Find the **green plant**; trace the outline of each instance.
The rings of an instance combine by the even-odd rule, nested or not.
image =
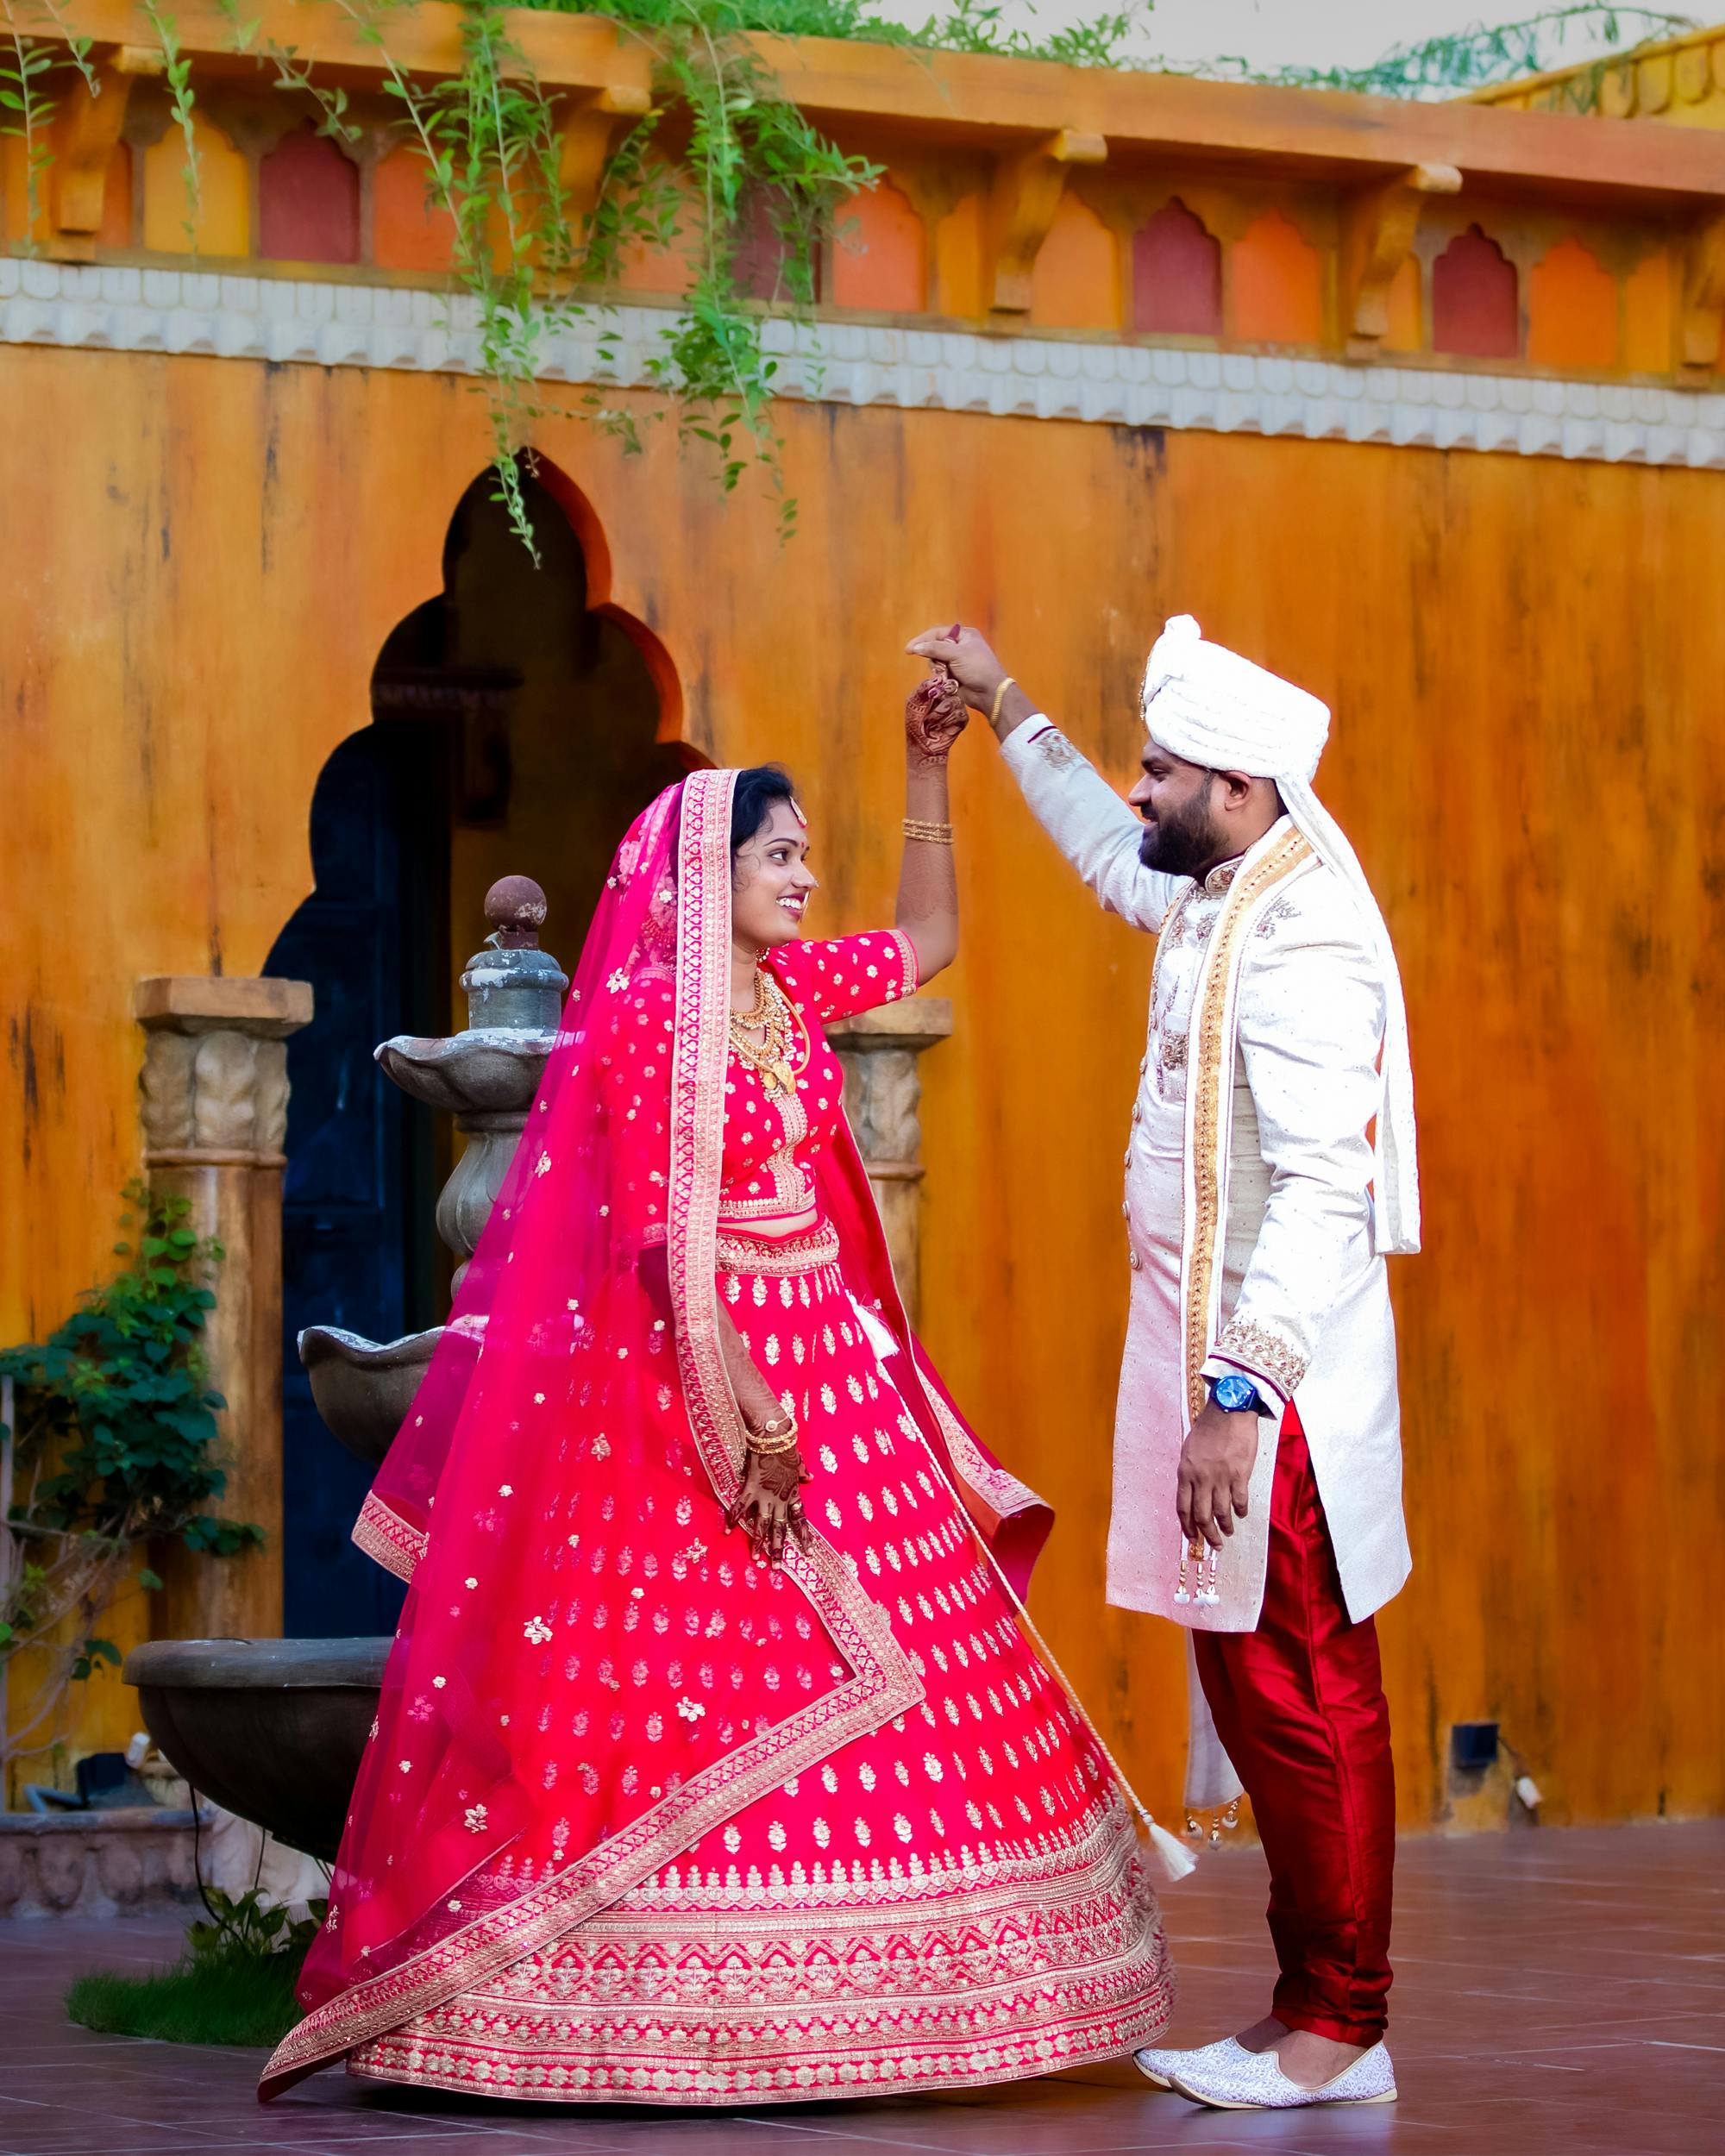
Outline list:
[[[266,1902],[256,1887],[233,1896],[210,1885],[200,1889],[210,1921],[192,1922],[186,1934],[191,1961],[202,1967],[228,1968],[250,1960],[289,1956],[298,1967],[316,1936],[328,1908],[327,1899],[309,1902],[307,1917],[294,1921],[282,1904]]]
[[[267,1903],[256,1887],[235,1896],[199,1883],[208,1919],[188,1926],[185,1951],[178,1963],[139,1978],[104,1971],[80,1976],[70,1987],[66,2002],[69,2018],[96,2031],[173,2042],[275,2046],[300,2017],[295,1993],[304,1959],[327,1913],[327,1900],[310,1901],[306,1917],[294,1920],[282,1905]]]
[[[416,78],[391,51],[391,28],[417,0],[314,0],[340,14],[375,57],[402,133],[423,155],[429,196],[454,233],[455,287],[469,303],[492,439],[495,495],[537,560],[521,482],[534,423],[553,409],[543,387],[548,336],[586,315],[596,323],[600,377],[612,373],[621,342],[606,300],[627,248],[686,252],[691,282],[645,370],[653,417],[675,416],[681,436],[710,448],[726,492],[756,463],[780,493],[783,530],[794,528],[796,504],[784,493],[773,405],[778,370],[764,336],[768,306],[806,317],[813,304],[818,254],[846,201],[879,179],[879,167],[837,149],[775,87],[758,39],[810,35],[1117,68],[1154,0],[1034,36],[1006,22],[1003,0],[954,0],[914,30],[876,17],[869,0],[524,0],[543,11],[605,16],[652,47],[655,104],[610,150],[592,209],[577,216],[561,185],[560,117],[523,51],[505,0],[461,0],[461,72],[435,82]],[[1571,4],[1395,48],[1371,67],[1256,69],[1226,57],[1195,72],[1411,97],[1455,93],[1546,66],[1571,36],[1643,41],[1691,28],[1690,18],[1649,9]],[[0,0],[0,131],[22,138],[30,231],[35,229],[58,94],[73,66],[97,92],[86,41],[71,36],[58,0]],[[319,78],[293,47],[263,38],[245,0],[218,0],[235,53],[251,53],[282,86],[313,100],[322,131],[351,144],[361,135],[344,85]],[[191,70],[166,0],[142,0],[183,145],[189,241],[195,252],[199,172]],[[634,448],[641,438],[637,411],[592,388],[573,407]],[[753,290],[748,241],[766,228],[780,243],[778,285],[764,306]],[[1569,86],[1572,103],[1596,103],[1604,60]]]
[[[1596,109],[1604,74],[1628,53],[1698,28],[1695,18],[1657,9],[1590,3],[1551,6],[1509,24],[1472,24],[1460,31],[1393,47],[1377,61],[1360,68],[1302,66],[1266,70],[1251,67],[1238,58],[1221,59],[1201,72],[1220,77],[1401,97],[1447,96],[1493,85],[1561,65],[1564,50],[1573,40],[1604,41],[1616,49],[1581,70],[1566,89],[1566,101],[1579,111]]]
[[[186,1226],[187,1202],[131,1186],[127,1194],[137,1238],[115,1245],[129,1264],[42,1342],[0,1351],[0,1380],[9,1380],[16,1397],[11,1427],[0,1426],[0,1463],[10,1495],[0,1535],[0,1671],[25,1647],[40,1648],[49,1662],[22,1726],[0,1733],[1,1758],[46,1750],[66,1688],[119,1662],[118,1648],[91,1628],[129,1578],[148,1591],[161,1583],[137,1561],[146,1544],[175,1544],[219,1557],[261,1543],[261,1530],[218,1517],[206,1509],[226,1484],[216,1450],[220,1395],[210,1389],[202,1341],[215,1298],[207,1282],[222,1257],[219,1247]]]

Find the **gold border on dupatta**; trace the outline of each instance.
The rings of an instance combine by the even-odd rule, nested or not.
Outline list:
[[[1235,1058],[1238,956],[1257,910],[1281,884],[1316,856],[1305,835],[1291,826],[1257,862],[1248,863],[1233,881],[1212,937],[1197,988],[1189,1032],[1187,1119],[1186,1232],[1182,1238],[1182,1350],[1188,1415],[1195,1420],[1206,1402],[1201,1366],[1208,1355],[1222,1207],[1225,1201],[1232,1131],[1232,1080]]]

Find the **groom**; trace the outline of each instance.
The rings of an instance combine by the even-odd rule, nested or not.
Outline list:
[[[1407,1033],[1399,976],[1386,928],[1349,843],[1311,791],[1330,716],[1319,700],[1201,636],[1195,621],[1179,616],[1155,644],[1143,688],[1143,774],[1125,804],[969,629],[929,632],[909,649],[944,667],[992,724],[1032,812],[1106,909],[1157,937],[1148,1039],[1132,1123],[1125,1194],[1132,1300],[1116,1426],[1107,1598],[1189,1626],[1197,1674],[1188,1806],[1250,1796],[1270,1870],[1269,1921],[1281,1972],[1268,2018],[1201,2051],[1139,2053],[1147,2076],[1201,2103],[1249,2108],[1391,2101],[1396,2089],[1386,2046],[1395,1790],[1373,1613],[1401,1588],[1410,1565],[1402,1519],[1395,1340],[1383,1257],[1419,1247],[1419,1203]]]

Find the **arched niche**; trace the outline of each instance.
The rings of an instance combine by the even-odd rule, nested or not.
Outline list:
[[[1515,358],[1521,351],[1520,302],[1516,269],[1496,241],[1475,224],[1455,236],[1432,265],[1432,342],[1434,351],[1475,357]]]
[[[287,1632],[300,1637],[337,1636],[389,1630],[398,1595],[348,1539],[372,1471],[338,1446],[316,1414],[296,1351],[298,1331],[322,1323],[387,1341],[438,1322],[447,1313],[447,1262],[432,1225],[436,1193],[454,1162],[450,1125],[384,1082],[371,1060],[377,1042],[398,1033],[444,1034],[466,1022],[455,977],[484,938],[483,894],[503,873],[530,874],[549,895],[543,942],[571,973],[615,847],[638,810],[699,760],[679,741],[682,697],[659,639],[611,599],[612,555],[589,502],[565,473],[538,459],[522,474],[540,566],[511,529],[491,472],[477,476],[455,505],[444,536],[440,585],[398,623],[379,651],[371,684],[373,722],[340,743],[322,770],[310,812],[315,890],[284,927],[264,971],[312,982],[315,1018],[288,1042],[290,1097],[283,1210],[284,1577]]]

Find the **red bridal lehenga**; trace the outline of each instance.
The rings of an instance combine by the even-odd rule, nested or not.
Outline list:
[[[530,1123],[434,1362],[355,1529],[362,1547],[411,1582],[302,1998],[310,2010],[265,2070],[264,2097],[340,2056],[361,2077],[508,2096],[717,2103],[1009,2080],[1126,2052],[1163,2030],[1171,1999],[1165,1940],[1129,1798],[1100,1744],[1036,1649],[1017,1604],[1051,1516],[985,1452],[946,1398],[906,1324],[822,1024],[913,992],[914,951],[896,931],[781,948],[768,959],[806,1031],[794,1091],[782,1094],[729,1051],[731,773],[697,773],[648,809],[618,852]],[[801,1429],[813,1545],[771,1570],[724,1522],[743,1450],[718,1339],[719,1298]]]

